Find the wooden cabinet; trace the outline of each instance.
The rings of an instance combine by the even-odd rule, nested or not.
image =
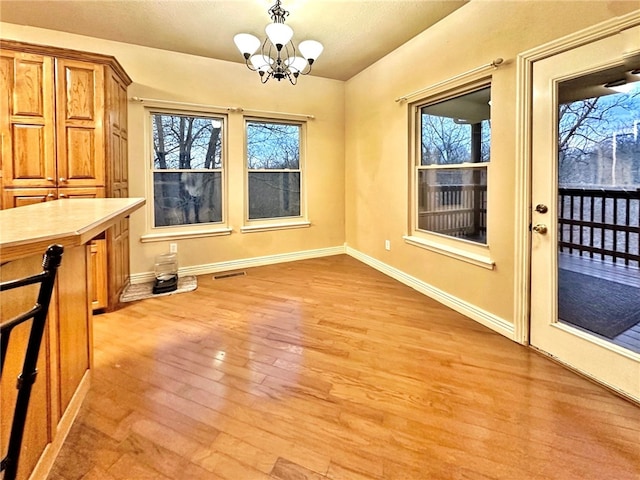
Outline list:
[[[54,59],[46,56],[5,50],[3,48],[0,52],[0,91],[3,100],[1,116],[3,187],[55,187],[56,167],[54,109]]]
[[[109,137],[106,149],[109,160],[106,171],[109,189],[108,196],[118,198],[128,198],[128,167],[127,156],[128,142],[127,119],[127,85],[115,71],[111,70],[105,80],[106,89],[109,93],[107,97],[107,114]],[[129,265],[129,218],[124,218],[107,231],[107,242],[110,254],[107,255],[108,284],[125,286],[129,281],[130,272]],[[121,289],[108,289],[107,305],[117,305]]]
[[[91,314],[88,308],[86,246],[65,248],[62,265],[58,271],[57,278],[38,360],[38,372],[30,400],[18,470],[17,479],[29,479],[30,473],[46,464],[52,464],[55,457],[55,450],[59,449],[64,436],[60,432],[68,431],[88,387],[87,371],[90,367],[90,322]],[[11,336],[0,388],[1,403],[0,443],[5,453],[17,393],[15,380],[19,372],[28,337],[29,322],[16,328]],[[1,316],[5,320],[32,307],[39,289],[37,285],[0,293],[0,300],[3,306]],[[4,263],[0,266],[0,280],[5,281],[41,272],[42,255],[33,255],[28,257]],[[41,471],[39,475],[31,478],[44,478]]]
[[[51,202],[24,206],[20,209],[4,209],[0,214],[0,282],[25,277],[42,272],[42,254],[49,245],[57,243],[65,247],[47,317],[46,328],[38,360],[38,371],[29,404],[17,476],[18,480],[46,478],[89,388],[92,359],[92,320],[91,304],[96,294],[92,289],[102,280],[91,281],[91,277],[97,275],[104,268],[91,268],[92,264],[106,263],[103,253],[106,248],[105,231],[143,205],[143,199],[119,199],[109,198]],[[16,398],[16,379],[21,367],[31,322],[27,322],[13,329],[7,349],[1,353],[6,356],[0,384],[0,450],[5,454]],[[40,285],[28,285],[21,288],[0,293],[0,320],[5,321],[33,307]]]
[[[106,239],[95,239],[90,243],[91,263],[91,280],[92,287],[91,292],[91,302],[93,310],[105,309],[108,305],[108,301],[106,293],[107,289],[106,287],[107,281],[106,275],[107,269],[107,254]]]
[[[105,143],[103,123],[105,116],[104,104],[106,95],[104,85],[105,67],[97,64],[57,58],[56,62],[56,112],[57,180],[59,188],[76,187],[100,187],[105,185]]]
[[[57,48],[0,40],[0,131],[2,139],[0,162],[0,208],[10,208],[57,199],[74,198],[128,197],[127,124],[127,87],[132,81],[113,57]],[[106,300],[102,308],[113,309],[117,303],[120,293],[129,281],[129,219],[124,219],[108,231],[105,238],[106,261],[98,264],[106,270],[96,276],[107,280],[95,287],[104,289],[96,296]]]

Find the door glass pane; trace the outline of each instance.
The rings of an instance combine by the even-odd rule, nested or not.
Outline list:
[[[627,66],[599,72],[563,82],[559,85],[558,132],[558,320],[634,351],[640,352],[640,85],[640,73]]]

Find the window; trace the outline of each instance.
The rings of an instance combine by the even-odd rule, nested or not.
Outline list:
[[[200,115],[196,116],[169,113],[153,112],[151,116],[153,139],[153,183],[154,211],[153,215],[155,227],[181,226],[222,222],[222,198],[223,132],[224,118],[220,117]]]
[[[490,158],[490,86],[435,103],[418,107],[418,152],[416,156],[416,197],[415,204],[417,208],[416,230],[454,237],[482,244],[486,244],[487,226],[487,168]]]
[[[301,193],[302,177],[300,155],[301,124],[270,122],[250,120],[246,124],[246,141],[248,184],[248,220],[259,220],[301,216]]]

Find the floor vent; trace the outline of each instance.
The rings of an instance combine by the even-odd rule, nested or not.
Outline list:
[[[213,276],[214,281],[215,280],[222,279],[239,276],[243,276],[246,275],[246,272],[243,271],[237,272],[221,273]]]

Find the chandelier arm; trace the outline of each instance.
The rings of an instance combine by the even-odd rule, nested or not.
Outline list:
[[[305,69],[299,72],[300,75],[307,75],[311,72],[312,68],[310,63],[307,60],[307,66],[306,64]]]
[[[269,71],[268,74],[263,73],[265,72],[260,72],[260,79],[262,84],[263,84],[267,83],[269,79],[273,76],[273,72]]]
[[[253,71],[254,72],[259,70],[255,68],[254,68],[249,59],[251,57],[247,58],[246,57],[245,64],[249,70]]]

